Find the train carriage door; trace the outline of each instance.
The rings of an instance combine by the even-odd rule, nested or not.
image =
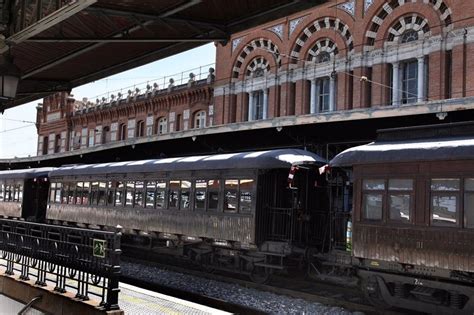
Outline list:
[[[328,223],[330,205],[329,204],[327,182],[324,175],[320,175],[317,167],[313,166],[299,166],[294,176],[293,182],[291,184],[292,189],[297,192],[297,197],[294,197],[293,208],[294,224],[293,233],[293,242],[302,246],[307,246],[316,247],[322,250],[327,247],[328,235]]]
[[[38,177],[40,178],[26,179],[24,185],[23,203],[23,207],[22,217],[29,221],[40,222],[44,222],[46,215],[47,202],[48,198],[49,186],[49,181],[47,177]]]

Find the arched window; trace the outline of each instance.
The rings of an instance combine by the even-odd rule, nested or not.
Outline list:
[[[126,124],[122,123],[121,125],[120,123],[119,130],[119,140],[126,140],[127,136],[127,128]]]
[[[137,122],[136,127],[136,137],[143,137],[145,133],[145,122],[142,120],[141,120]]]
[[[200,111],[195,114],[194,123],[194,128],[198,129],[201,128],[205,128],[206,126],[206,113],[203,109],[203,111]]]
[[[167,118],[163,117],[161,117],[156,120],[156,134],[163,134],[167,133]]]
[[[331,56],[329,52],[323,51],[324,52],[320,52],[316,57],[316,63],[322,63],[327,62],[331,60]]]
[[[48,153],[49,137],[47,136],[46,135],[43,139],[42,155],[47,155]]]
[[[262,68],[258,68],[254,71],[253,75],[255,78],[259,77],[263,77],[265,73],[265,70]]]
[[[110,134],[110,128],[111,127],[107,126],[103,128],[102,132],[102,136],[101,143],[104,144],[110,142],[111,139]]]
[[[55,137],[54,147],[54,151],[55,153],[59,153],[61,148],[61,135],[59,134],[58,133]]]
[[[401,36],[401,43],[406,43],[418,40],[418,32],[414,30],[406,30]]]

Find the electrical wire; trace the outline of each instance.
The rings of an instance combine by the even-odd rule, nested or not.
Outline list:
[[[4,133],[13,131],[25,128],[32,127],[34,126],[34,124],[30,124],[30,125],[18,127],[16,128],[8,129],[0,131],[0,133]]]
[[[31,124],[36,124],[36,122],[24,120],[20,120],[8,118],[0,118],[0,120],[11,121],[15,122],[19,122]]]

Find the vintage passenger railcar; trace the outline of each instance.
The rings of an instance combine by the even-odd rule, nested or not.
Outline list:
[[[61,167],[50,172],[51,188],[47,220],[58,223],[81,223],[102,228],[120,225],[130,234],[149,235],[150,247],[190,257],[199,261],[232,269],[243,269],[262,282],[272,270],[284,268],[285,258],[297,253],[302,257],[308,244],[317,244],[324,229],[316,228],[328,211],[327,193],[324,186],[324,176],[319,175],[317,168],[325,164],[325,160],[314,153],[295,149],[278,150],[150,160]],[[298,171],[293,188],[289,187],[288,178],[291,166]]]
[[[0,171],[0,215],[4,217],[15,218],[21,218],[33,221],[43,221],[45,217],[49,186],[49,182],[48,175],[52,168],[38,168],[34,169],[11,170]]]
[[[331,166],[352,167],[354,187],[353,236],[353,253],[355,264],[368,298],[378,305],[395,306],[436,314],[450,314],[455,313],[474,314],[474,124],[456,124],[380,131],[376,142],[344,151],[330,162]]]

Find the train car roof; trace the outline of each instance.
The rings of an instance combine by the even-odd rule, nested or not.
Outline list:
[[[423,161],[452,160],[474,159],[474,137],[452,137],[448,138],[425,139],[405,141],[378,141],[364,145],[351,148],[342,152],[332,159],[329,164],[332,166],[337,166],[341,167],[365,164],[394,163],[400,162]]]
[[[252,152],[233,153],[210,155],[168,158],[134,161],[114,162],[95,164],[68,166],[61,167],[50,172],[51,177],[58,176],[91,175],[107,174],[130,173],[138,173],[166,171],[210,170],[227,169],[262,169],[287,168],[294,164],[305,164],[314,163],[323,164],[328,162],[325,159],[311,152],[298,149],[281,149],[275,150]]]
[[[54,168],[50,167],[46,167],[42,168],[21,169],[17,170],[10,170],[0,171],[0,180],[11,179],[29,179],[38,177],[47,176],[50,172],[54,170]]]

